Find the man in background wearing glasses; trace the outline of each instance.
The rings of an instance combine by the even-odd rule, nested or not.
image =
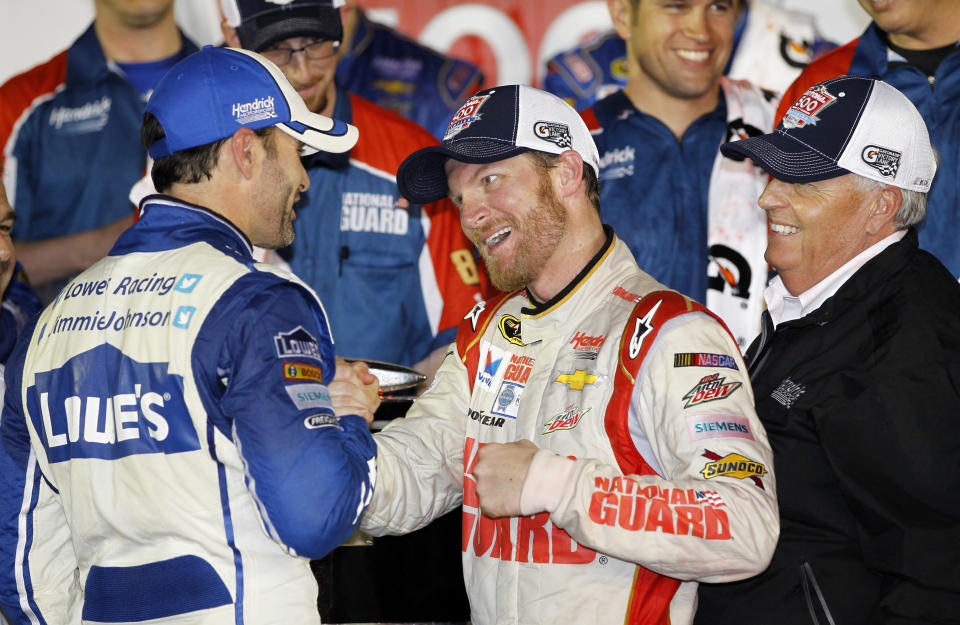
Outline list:
[[[297,207],[297,236],[292,246],[281,252],[295,273],[315,289],[323,301],[337,340],[338,353],[346,357],[380,360],[411,366],[430,375],[439,363],[461,317],[480,299],[481,282],[470,244],[460,229],[458,211],[448,200],[409,206],[399,198],[394,177],[404,156],[437,141],[418,125],[337,86],[334,81],[343,29],[337,0],[294,0],[282,6],[265,0],[221,0],[224,17],[224,34],[227,45],[255,50],[277,64],[313,112],[331,116],[361,128],[361,139],[348,154],[318,154],[305,162],[312,185]]]

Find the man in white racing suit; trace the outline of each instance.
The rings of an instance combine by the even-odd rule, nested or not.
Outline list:
[[[479,91],[455,115],[440,146],[419,150],[406,159],[397,176],[401,194],[415,202],[449,196],[460,206],[462,228],[480,249],[494,285],[507,293],[477,306],[465,316],[433,385],[406,415],[377,434],[378,482],[361,528],[376,535],[411,532],[461,504],[463,512],[463,565],[473,624],[514,623],[690,623],[695,609],[696,582],[743,579],[765,569],[779,535],[771,450],[754,410],[749,379],[736,344],[717,319],[697,303],[659,284],[638,268],[629,249],[600,221],[597,189],[598,153],[582,119],[559,98],[524,85]]]

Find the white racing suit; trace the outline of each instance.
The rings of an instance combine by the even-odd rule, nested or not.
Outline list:
[[[775,546],[779,530],[771,449],[755,412],[748,376],[735,342],[714,317],[693,301],[663,287],[638,268],[629,249],[608,231],[608,242],[581,274],[553,300],[537,308],[520,292],[479,304],[467,315],[431,389],[415,402],[405,419],[396,420],[378,435],[378,483],[361,528],[375,534],[411,532],[460,504],[463,510],[463,566],[474,624],[641,623],[690,623],[695,607],[696,581],[726,582],[763,571]],[[561,456],[579,459],[555,509],[526,517],[491,519],[481,514],[472,469],[480,445],[526,439]],[[524,487],[546,477],[530,474]]]

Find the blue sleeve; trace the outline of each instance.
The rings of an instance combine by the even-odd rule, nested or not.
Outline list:
[[[264,525],[272,537],[294,554],[318,559],[351,536],[371,496],[375,478],[375,445],[363,418],[353,415],[335,417],[327,387],[336,371],[333,346],[324,313],[307,290],[269,274],[255,273],[236,281],[207,318],[193,353],[195,374],[214,424],[236,444],[245,463],[247,485],[258,506]],[[220,347],[208,350],[211,342]]]
[[[15,573],[17,569],[17,548],[19,540],[19,514],[26,494],[25,480],[30,448],[29,437],[24,419],[18,408],[22,354],[18,364],[17,356],[12,356],[4,373],[5,381],[10,392],[4,393],[3,412],[0,421],[0,507],[0,601],[3,611],[13,623],[29,623],[29,619],[20,607],[18,586]]]

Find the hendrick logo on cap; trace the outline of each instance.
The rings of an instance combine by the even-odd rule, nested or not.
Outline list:
[[[886,148],[874,145],[867,145],[861,153],[862,160],[870,166],[878,170],[881,175],[892,178],[895,177],[900,164],[901,152]]]
[[[820,120],[816,114],[820,114],[837,100],[837,96],[830,94],[823,85],[817,85],[807,90],[786,112],[782,121],[783,126],[788,129],[797,128],[803,128],[806,124],[815,125]]]
[[[473,96],[466,101],[458,110],[453,117],[447,129],[443,139],[445,141],[453,137],[463,130],[467,128],[473,123],[481,119],[479,111],[482,106],[491,96],[494,92],[492,91],[486,94]]]
[[[536,136],[544,140],[555,144],[562,148],[572,149],[572,138],[568,125],[559,123],[543,121],[539,121],[534,124],[533,129]]]
[[[269,96],[256,99],[250,102],[233,104],[232,113],[237,122],[241,124],[247,124],[266,119],[276,118],[275,103],[273,96]]]

